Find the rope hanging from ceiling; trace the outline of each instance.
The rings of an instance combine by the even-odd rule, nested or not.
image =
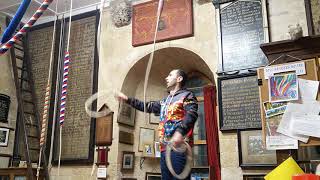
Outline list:
[[[66,103],[67,97],[68,78],[69,72],[70,54],[69,55],[70,39],[71,32],[72,18],[72,10],[73,0],[71,0],[70,3],[69,22],[68,27],[69,25],[68,32],[68,36],[66,50],[65,54],[63,70],[62,83],[61,91],[60,108],[60,115],[59,122],[60,126],[59,137],[59,149],[58,168],[58,177],[60,173],[60,171],[61,153],[62,149],[62,134],[63,126],[65,118]]]
[[[41,163],[42,153],[45,142],[45,140],[47,129],[48,113],[49,109],[51,90],[50,92],[51,87],[51,83],[50,82],[52,76],[52,72],[54,53],[54,48],[56,37],[56,26],[58,18],[56,13],[56,18],[55,17],[54,23],[52,37],[51,50],[50,55],[49,66],[49,70],[46,88],[44,104],[43,109],[43,113],[41,122],[40,141],[40,151],[38,163],[37,174],[37,180],[39,179],[39,175]],[[57,0],[55,10],[55,12],[57,12],[58,8],[58,0]]]

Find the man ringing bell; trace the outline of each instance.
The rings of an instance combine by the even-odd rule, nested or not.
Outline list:
[[[144,102],[134,98],[128,97],[124,94],[120,92],[115,95],[118,100],[125,102],[137,110],[144,111],[144,107],[146,107],[146,112],[151,113],[160,114],[160,119],[158,133],[160,141],[161,153],[161,159],[160,161],[162,180],[189,179],[189,172],[184,169],[189,160],[186,152],[191,153],[190,146],[192,143],[193,128],[198,116],[197,112],[198,108],[197,100],[192,92],[184,88],[187,80],[187,75],[183,70],[177,69],[173,69],[165,79],[167,84],[169,95],[160,101],[150,102],[146,102],[146,106],[144,106]],[[188,150],[183,152],[178,150],[185,144],[187,144]],[[185,174],[179,177],[177,174]],[[170,163],[166,162],[171,159]],[[169,158],[165,157],[169,155]]]

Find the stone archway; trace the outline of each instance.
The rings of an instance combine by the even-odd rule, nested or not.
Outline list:
[[[154,59],[149,79],[150,86],[154,85],[161,86],[165,89],[165,84],[164,80],[170,71],[177,68],[185,70],[187,73],[196,71],[200,72],[210,79],[214,83],[214,77],[213,73],[205,62],[200,56],[193,52],[189,50],[183,48],[173,47],[168,47],[156,51],[154,55]],[[131,68],[128,72],[122,85],[121,91],[125,92],[129,95],[135,95],[139,84],[144,83],[144,77],[148,59],[150,54],[148,54],[137,61]]]
[[[200,56],[189,50],[183,48],[173,47],[165,48],[156,51],[154,55],[154,59],[149,79],[147,93],[147,100],[158,100],[164,97],[167,93],[166,91],[165,78],[172,69],[183,69],[186,73],[195,72],[199,72],[205,76],[214,84],[214,78],[213,73],[205,62]],[[159,172],[158,165],[159,167],[159,160],[145,160],[143,164],[141,165],[140,157],[143,153],[138,151],[138,147],[140,127],[156,129],[157,125],[144,121],[143,113],[136,111],[135,116],[135,127],[129,127],[120,125],[118,130],[129,132],[134,134],[134,145],[119,144],[118,149],[118,163],[121,159],[122,151],[134,151],[136,157],[134,174],[133,176],[139,179],[144,179],[145,172]],[[126,75],[121,88],[121,91],[129,96],[137,98],[141,100],[143,99],[143,89],[145,72],[150,53],[137,61],[130,69]],[[155,136],[157,142],[157,133]],[[142,165],[143,169],[139,169]]]

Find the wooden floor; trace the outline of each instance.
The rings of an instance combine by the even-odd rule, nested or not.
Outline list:
[[[0,168],[0,179],[3,180],[13,180],[18,177],[19,179],[20,180],[28,180],[27,175],[27,168]],[[34,179],[36,179],[36,172],[37,172],[36,168],[33,169]],[[40,171],[40,180],[44,180],[42,171]]]

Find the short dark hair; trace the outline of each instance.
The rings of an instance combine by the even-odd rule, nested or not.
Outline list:
[[[179,83],[181,83],[181,87],[184,87],[188,79],[187,74],[181,69],[176,69],[177,73],[177,75],[182,77],[183,78],[181,82]]]

